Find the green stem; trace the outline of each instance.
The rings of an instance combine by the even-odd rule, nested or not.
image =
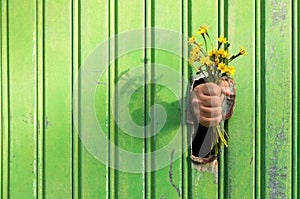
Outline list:
[[[224,135],[220,127],[220,125],[216,126],[216,129],[223,144],[227,147],[228,147],[228,144],[225,138],[224,139]]]
[[[199,67],[199,71],[203,74],[205,79],[207,79],[204,81],[207,81],[208,78],[208,82],[209,80],[210,82],[209,77],[207,77],[203,70],[201,68],[203,65]]]
[[[210,67],[205,64],[204,64],[206,68],[206,70],[208,73],[209,78],[209,82],[214,82],[214,76],[211,70],[210,71]]]
[[[211,39],[208,33],[205,35],[207,35],[210,41],[211,47],[212,50],[213,48],[213,44]]]
[[[203,39],[204,39],[206,51],[207,53],[207,42],[205,37],[203,33],[202,35]]]
[[[241,55],[240,51],[238,54],[234,55],[229,59],[228,63],[229,63],[233,60],[235,59]]]

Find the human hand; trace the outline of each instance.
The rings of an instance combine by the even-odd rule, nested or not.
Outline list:
[[[228,81],[223,77],[222,77],[219,83],[219,85],[223,94],[227,96],[229,96],[233,94],[230,89]]]
[[[223,117],[222,116],[222,104],[224,97],[223,92],[227,92],[228,91],[225,84],[222,80],[219,85],[213,83],[209,83],[201,84],[195,87],[192,93],[192,104],[194,112],[199,121],[200,124],[206,127],[213,126],[217,126],[221,121]]]

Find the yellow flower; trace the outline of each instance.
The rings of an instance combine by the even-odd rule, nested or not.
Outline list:
[[[217,57],[216,56],[215,61],[216,65],[220,64],[219,63],[219,58]]]
[[[221,35],[218,39],[219,42],[224,44],[227,43],[227,38],[226,38],[222,36]]]
[[[198,55],[198,53],[192,50],[190,53],[190,57],[193,57]]]
[[[198,60],[199,60],[200,56],[200,47],[199,46],[195,46],[190,52],[190,59],[194,62]]]
[[[206,57],[204,57],[200,58],[200,62],[209,66],[213,65],[212,64],[212,62],[208,56]]]
[[[218,50],[217,48],[215,55],[217,58],[220,54],[222,56],[224,54],[225,50],[224,49],[220,49]]]
[[[222,56],[222,58],[228,58],[229,57],[229,53],[227,51],[223,51]]]
[[[222,72],[220,73],[226,73],[228,69],[228,68],[225,63],[222,62],[218,64],[218,68],[216,68]]]
[[[208,55],[211,57],[216,54],[216,50],[214,49],[209,51],[208,50]]]
[[[195,53],[191,53],[190,55],[190,59],[192,59],[194,61],[199,60],[200,56],[199,58],[199,54]]]
[[[219,55],[223,55],[224,51],[225,53],[224,49],[221,49],[217,50],[217,54],[216,52],[217,56]]]
[[[190,44],[194,44],[196,40],[196,37],[195,36],[191,36],[193,37],[189,38],[188,43]]]
[[[200,48],[197,44],[192,50],[197,53],[200,53]]]
[[[229,66],[227,72],[226,73],[231,75],[232,77],[233,79],[234,77],[234,75],[236,71],[235,67],[231,66]]]
[[[199,30],[195,33],[199,34],[203,34],[201,35],[208,33],[208,26],[206,25],[204,26],[200,26]]]
[[[189,58],[188,63],[191,67],[192,66],[194,62],[195,61],[191,58]]]
[[[244,48],[240,48],[240,54],[243,55],[247,55],[247,53]]]

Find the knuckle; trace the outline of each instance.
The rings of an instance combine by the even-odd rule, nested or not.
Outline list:
[[[201,104],[199,104],[199,110],[204,113],[207,112],[207,108]]]
[[[194,92],[198,94],[200,94],[204,92],[206,91],[204,90],[206,90],[204,85],[202,84],[199,85],[194,88]]]
[[[220,106],[222,102],[222,98],[218,96],[214,96],[216,97],[213,97],[211,101],[211,105],[215,107],[219,107]]]
[[[222,113],[222,107],[218,107],[218,112],[220,116]]]
[[[210,121],[206,118],[202,116],[200,116],[199,121],[200,124],[206,127],[209,127]]]
[[[217,107],[217,109],[216,107],[212,113],[213,116],[218,117],[220,116],[222,112],[220,108],[221,107]]]
[[[219,124],[222,120],[222,115],[219,115],[217,118],[217,124]]]

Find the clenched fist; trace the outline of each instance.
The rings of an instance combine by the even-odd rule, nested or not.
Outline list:
[[[192,94],[192,104],[193,110],[201,125],[206,126],[204,127],[216,126],[220,123],[223,117],[222,114],[222,103],[224,98],[224,94],[227,95],[229,91],[228,84],[226,81],[221,81],[219,85],[213,83],[209,83],[201,84],[195,87]]]

